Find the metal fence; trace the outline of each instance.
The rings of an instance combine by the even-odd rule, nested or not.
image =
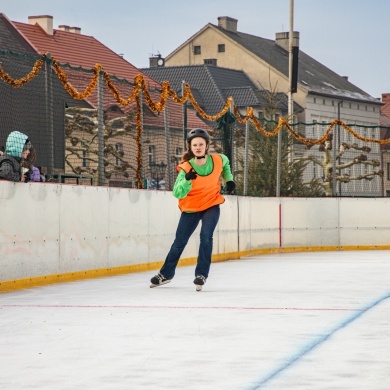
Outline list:
[[[212,136],[212,149],[229,156],[237,185],[237,194],[252,196],[275,196],[279,185],[281,196],[386,196],[384,185],[385,166],[381,147],[390,140],[381,140],[381,128],[346,123],[337,119],[330,123],[303,123],[291,124],[285,117],[276,121],[255,118],[250,106],[245,117],[241,116],[230,98],[218,114],[211,116],[203,111],[194,98],[188,84],[179,95],[165,83],[158,89],[148,87],[141,75],[130,81],[106,74],[104,68],[82,69],[59,63],[47,56],[41,57],[0,50],[0,146],[4,146],[10,130],[18,130],[27,134],[37,150],[36,164],[50,181],[112,186],[172,190],[176,176],[176,167],[185,148],[185,139],[190,115],[201,117]]]

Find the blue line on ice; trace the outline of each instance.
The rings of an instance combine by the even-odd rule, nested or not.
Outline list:
[[[305,346],[299,351],[295,354],[287,358],[285,362],[278,367],[257,383],[250,387],[250,390],[255,390],[262,389],[267,384],[297,362],[314,349],[316,348],[326,341],[331,338],[331,336],[341,329],[347,326],[367,312],[378,305],[382,302],[390,297],[390,291],[388,293],[376,300],[375,300],[364,308],[359,311],[351,316],[329,331],[324,334],[320,336],[312,342]]]

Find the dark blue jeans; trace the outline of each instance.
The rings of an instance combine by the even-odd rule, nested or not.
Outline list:
[[[219,219],[220,213],[219,204],[203,211],[191,213],[182,212],[176,232],[175,239],[160,271],[160,272],[165,278],[170,279],[174,277],[176,268],[181,255],[187,244],[189,239],[197,227],[200,221],[202,221],[200,236],[200,244],[197,265],[195,269],[195,275],[202,275],[207,278],[209,273],[213,246],[213,234]]]

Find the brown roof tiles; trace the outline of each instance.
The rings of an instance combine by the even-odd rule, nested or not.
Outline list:
[[[17,22],[12,22],[15,27],[38,53],[42,55],[48,53],[61,64],[68,64],[74,67],[81,67],[84,69],[91,69],[97,64],[101,64],[105,71],[111,76],[115,76],[121,79],[125,79],[131,83],[137,75],[142,74],[147,86],[152,89],[160,89],[161,85],[127,61],[121,56],[117,54],[93,37],[82,34],[78,32],[73,32],[57,29],[53,29],[53,34],[47,34],[43,28],[38,24],[29,24]],[[169,100],[169,115],[172,126],[182,126],[183,121],[182,114],[182,106]],[[189,111],[187,118],[189,128],[200,127],[207,127],[207,125],[191,111]],[[155,125],[163,126],[163,121],[164,115],[160,115],[156,117]],[[116,103],[112,95],[109,98],[105,97],[105,106]],[[89,98],[91,105],[96,105],[96,92]],[[127,98],[129,89],[128,87],[124,91],[120,90],[122,97]],[[75,85],[75,79],[72,79],[72,84],[75,88],[79,87],[82,91],[86,85]],[[154,99],[159,100],[159,96],[154,95]],[[69,71],[65,69],[66,74]]]

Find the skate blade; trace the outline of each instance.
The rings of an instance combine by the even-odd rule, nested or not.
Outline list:
[[[201,291],[203,286],[204,285],[196,285],[196,291]]]
[[[159,287],[170,282],[172,280],[168,280],[166,281],[161,283],[157,285],[155,284],[151,284],[150,287],[151,288]]]

